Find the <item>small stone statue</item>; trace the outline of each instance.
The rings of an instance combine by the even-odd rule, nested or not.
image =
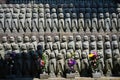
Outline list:
[[[75,72],[79,75],[76,76],[79,76],[81,69],[81,64],[80,60],[82,59],[81,54],[81,49],[79,43],[76,43],[75,46],[75,54],[74,58],[76,62],[75,68]]]
[[[25,25],[27,32],[32,32],[33,30],[33,26],[31,26],[31,21],[32,15],[30,11],[29,12],[29,8],[26,12],[25,19]]]
[[[82,42],[83,50],[86,54],[88,57],[89,51],[89,45],[88,36],[84,36],[83,39],[83,44]]]
[[[65,32],[69,32],[72,31],[71,24],[71,22],[70,13],[66,13],[65,24]]]
[[[64,61],[66,58],[66,52],[67,54],[66,49],[66,45],[63,43],[61,43],[60,45],[61,49],[60,47],[60,52],[63,56]]]
[[[40,2],[38,10],[40,13],[44,13],[44,5],[41,3]]]
[[[12,36],[10,36],[9,42],[11,46],[12,48],[15,43],[15,38]]]
[[[67,53],[70,53],[72,58],[74,58],[75,53],[73,47],[73,45],[71,44],[68,45]]]
[[[56,44],[53,44],[53,50],[49,55],[49,62],[48,63],[49,67],[49,71],[50,77],[55,77],[56,69],[56,55],[58,55],[59,54],[58,49]]]
[[[64,14],[63,13],[59,13],[58,18],[59,16],[58,20],[59,18],[58,23],[59,32],[65,32],[66,30],[65,26],[63,25],[65,25],[64,20]]]
[[[118,25],[117,24],[117,17],[116,13],[112,13],[112,17],[111,24],[111,29],[112,27],[111,31],[116,32],[118,30],[116,30]]]
[[[84,24],[85,26],[84,21],[84,17],[83,13],[80,13],[80,16],[78,20],[78,30],[77,28],[78,32],[82,31],[86,31],[85,30]]]
[[[60,50],[60,43],[59,36],[55,36],[54,39],[54,44],[57,44],[58,50]]]
[[[57,59],[56,64],[56,68],[57,76],[65,76],[63,75],[64,73],[64,61],[63,54],[62,53],[58,53],[56,56],[56,61]]]
[[[91,28],[91,24],[90,15],[91,14],[87,13],[85,15],[85,32],[89,32]]]
[[[46,16],[45,22],[45,26],[44,31],[47,32],[51,32],[52,30],[51,22],[51,18],[50,13],[47,13]]]
[[[90,52],[94,51],[93,52],[95,51],[95,53],[97,49],[96,40],[96,39],[94,35],[91,35],[90,38],[90,49],[91,47]]]
[[[99,15],[98,26],[98,30],[97,28],[98,32],[102,32],[105,27],[103,26],[105,26],[104,23],[104,17],[103,13],[100,13]]]
[[[5,60],[5,55],[4,48],[2,44],[0,44],[0,54],[3,60],[4,58]]]
[[[97,17],[96,13],[93,13],[92,18],[92,23],[91,32],[97,32],[98,26]]]
[[[111,45],[110,40],[110,39],[109,35],[105,35],[105,41],[104,45],[108,44]],[[110,45],[110,47],[111,47],[111,46]]]
[[[45,45],[44,38],[45,37],[41,36],[40,35],[38,45],[41,45],[43,49],[44,51],[45,49]]]
[[[26,46],[27,50],[29,50],[29,47],[30,41],[28,36],[25,36],[24,39],[24,43]]]
[[[72,13],[72,21],[70,22],[72,22],[71,26],[72,30],[71,28],[72,31],[70,32],[75,32],[80,29],[78,29],[78,24],[77,17],[76,13]]]
[[[5,49],[8,43],[7,41],[7,37],[5,36],[2,37],[2,42],[4,49]]]
[[[32,26],[35,26],[31,28],[33,28],[33,30],[31,31],[36,32],[38,31],[39,33],[38,26],[38,13],[33,13],[32,16],[32,24],[31,22]]]
[[[26,32],[26,28],[27,29],[25,26],[24,21],[25,23],[25,18],[24,14],[20,13],[19,15],[18,24],[19,28],[21,28],[20,32]]]
[[[82,44],[81,37],[82,36],[78,35],[76,37],[76,42],[75,43],[80,45],[80,49],[82,50]]]
[[[105,22],[104,31],[106,32],[107,31],[111,31],[111,21],[109,17],[109,13],[105,13]]]
[[[12,48],[10,44],[6,44],[5,51],[5,56],[7,53],[11,53],[12,52]]]
[[[52,51],[52,45],[53,47],[52,43],[53,45],[51,36],[47,36],[47,41],[46,45],[47,43]]]
[[[37,30],[40,32],[44,32],[46,30],[45,27],[46,29],[45,25],[44,21],[45,23],[44,18],[44,13],[40,13],[39,16],[39,22]]]
[[[69,36],[68,39],[68,45],[72,45],[74,51],[75,49],[75,45],[73,36]]]
[[[116,43],[118,44],[117,39],[117,35],[112,35],[112,39],[111,46],[113,50],[113,46],[115,42]]]
[[[23,40],[21,36],[17,36],[17,43],[19,48],[21,48],[22,43],[23,45]]]
[[[13,29],[11,25],[11,14],[9,10],[6,10],[5,19],[5,32],[10,33],[11,33]]]
[[[106,76],[111,76],[112,74],[113,65],[112,62],[112,54],[111,47],[109,43],[106,43],[105,46],[105,68]]]
[[[36,36],[32,36],[31,39],[31,43],[34,47],[35,50],[37,50],[37,40]]]
[[[81,60],[81,76],[85,76],[83,77],[88,76],[88,70],[89,66],[88,59],[87,60],[88,56],[87,53],[83,51],[81,55],[82,59]]]
[[[68,47],[68,45],[66,36],[62,36],[61,44],[62,43],[66,44],[65,45],[65,49],[69,48]]]
[[[55,13],[53,13],[52,17],[51,26],[52,24],[51,28],[52,26],[52,32],[56,32],[59,31],[58,24],[57,14]]]
[[[119,24],[120,18],[120,12],[118,15],[117,23],[118,25],[116,30],[119,31],[120,31],[120,22]]]
[[[4,13],[3,9],[0,9],[0,33],[4,33],[6,29],[5,30],[4,21]]]

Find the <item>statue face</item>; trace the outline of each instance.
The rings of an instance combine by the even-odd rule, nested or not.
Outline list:
[[[14,42],[15,41],[14,37],[10,37],[10,42]]]
[[[77,48],[75,49],[80,49],[80,45],[76,43],[75,47]]]
[[[58,12],[63,13],[63,9],[62,8],[58,8]]]
[[[47,36],[47,41],[50,42],[51,42],[51,36]]]
[[[69,36],[69,41],[73,41],[73,36]]]
[[[59,36],[55,36],[54,39],[55,41],[59,41]]]
[[[50,18],[50,13],[47,13],[46,16],[48,18]]]
[[[43,8],[44,7],[42,3],[40,3],[39,6],[39,8]]]
[[[104,18],[104,17],[103,13],[100,13],[99,16],[100,18]]]
[[[83,13],[80,13],[80,18],[84,18],[84,17]]]
[[[108,35],[106,35],[105,38],[106,41],[109,41],[110,39]]]
[[[94,35],[93,34],[90,38],[91,41],[95,41],[96,39]]]
[[[6,46],[6,50],[11,50],[11,45],[7,44]]]
[[[2,41],[5,42],[7,42],[7,37],[5,35],[3,38],[2,36]]]
[[[116,35],[112,35],[112,40],[114,40],[112,41],[117,40],[117,36]]]
[[[109,18],[109,13],[105,13],[106,18]]]
[[[66,17],[69,18],[70,18],[70,13],[66,13]]]
[[[81,37],[79,35],[77,36],[76,37],[76,41],[81,41]]]
[[[42,36],[40,36],[39,39],[39,41],[44,41],[44,37]]]
[[[45,8],[50,8],[49,4],[45,4]]]
[[[86,49],[88,49],[88,45],[87,44],[83,44],[83,48]]]
[[[12,48],[14,50],[18,50],[18,45],[16,44],[14,44]]]
[[[22,42],[22,37],[20,36],[18,36],[17,39],[18,42]]]
[[[72,13],[72,17],[74,18],[78,18],[77,17],[76,13]]]
[[[22,44],[21,49],[23,50],[27,50],[26,45],[24,44]]]
[[[64,14],[63,13],[59,13],[58,17],[59,15],[59,18],[62,18],[60,19],[64,18]]]
[[[101,41],[102,39],[102,35],[98,35],[98,41]]]
[[[39,16],[40,18],[44,18],[44,14],[42,13],[40,13]]]
[[[88,36],[84,36],[84,41],[88,41]]]
[[[73,49],[73,46],[72,45],[68,45],[68,49]]]
[[[63,42],[66,42],[67,38],[66,40],[66,36],[63,36],[62,39]]]
[[[27,36],[25,36],[24,39],[25,42],[29,42],[29,37]]]
[[[110,45],[108,44],[106,44],[106,49],[110,49]]]
[[[112,18],[116,18],[117,17],[116,13],[112,13]]]
[[[61,49],[65,49],[65,47],[66,47],[64,43],[61,43]]]
[[[29,50],[33,50],[34,48],[35,47],[31,44],[29,44]]]
[[[97,17],[96,13],[93,13],[92,17],[94,18],[98,18]]]
[[[54,8],[52,8],[52,13],[56,13],[56,9]]]
[[[32,36],[31,39],[31,41],[36,41],[36,39],[37,41],[36,36]]]

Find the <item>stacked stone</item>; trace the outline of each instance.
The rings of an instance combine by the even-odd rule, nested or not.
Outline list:
[[[97,5],[96,3],[91,4],[87,3],[83,5],[81,4],[78,6],[77,6],[73,4],[67,4],[53,5],[38,3],[40,4],[0,4],[0,33],[27,33],[36,32],[40,33],[47,32],[77,32],[75,33],[84,32],[99,32],[97,33],[104,32],[118,32],[120,31],[119,22],[119,3],[117,7],[112,2],[109,6],[107,3]]]
[[[36,36],[23,36],[25,37],[18,36],[16,37],[12,36],[8,37],[4,36],[2,37],[2,41],[0,44],[0,50],[1,60],[3,60],[6,62],[8,56],[7,55],[7,54],[12,53],[16,53],[16,55],[14,61],[15,62],[14,64],[15,68],[13,68],[13,72],[12,73],[17,75],[18,76],[36,76],[39,72],[39,70],[36,70],[36,67],[32,65],[39,65],[32,61],[32,60],[33,55],[32,54],[37,51],[38,50],[38,46],[41,46],[42,52],[42,54],[44,54],[46,58],[45,71],[47,73],[51,76],[59,76],[57,75],[65,76],[63,75],[69,72],[65,71],[69,68],[68,65],[68,60],[72,58],[73,59],[77,62],[76,63],[74,67],[73,66],[74,72],[72,73],[78,73],[80,77],[81,76],[89,76],[91,73],[90,64],[88,55],[93,52],[96,52],[99,57],[100,65],[99,63],[99,68],[98,70],[100,71],[102,75],[110,76],[113,74],[119,74],[120,70],[119,68],[120,66],[120,40],[119,40],[117,35],[112,35],[111,37],[108,35],[103,36],[101,35],[97,35],[99,36],[92,35],[88,36],[86,35],[82,37],[79,35],[77,35],[74,37],[71,35],[67,37],[68,36],[63,35],[61,39],[59,36],[54,36],[53,38],[50,36],[45,36],[47,37],[41,36],[40,35],[38,39]],[[0,65],[0,66],[4,66],[6,67],[1,67],[1,70],[5,69],[6,75],[10,75],[9,71],[11,72],[8,66],[9,63],[5,63],[4,65]],[[30,57],[31,55],[32,55],[32,57]]]

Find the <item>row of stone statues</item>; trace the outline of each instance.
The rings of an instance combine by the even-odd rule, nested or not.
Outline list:
[[[80,35],[78,35],[76,36],[76,40],[75,42],[73,36],[69,36],[67,41],[67,39],[66,36],[63,36],[60,42],[59,36],[55,36],[53,42],[51,36],[47,36],[46,39],[45,43],[44,41],[44,37],[40,35],[39,42],[37,42],[36,36],[32,36],[31,39],[31,43],[28,36],[26,36],[24,37],[24,41],[23,43],[22,37],[18,36],[17,38],[17,42],[16,44],[14,36],[9,38],[9,42],[7,41],[7,37],[2,37],[2,42],[0,45],[0,51],[1,57],[2,59],[6,59],[6,55],[9,53],[14,53],[27,56],[26,57],[24,62],[23,57],[21,58],[17,58],[20,60],[17,62],[19,65],[19,67],[23,65],[23,61],[25,66],[23,70],[27,71],[24,73],[23,71],[23,75],[26,74],[26,75],[31,73],[29,73],[30,67],[30,53],[32,54],[33,50],[34,52],[37,51],[39,47],[40,49],[40,55],[42,54],[46,57],[45,60],[45,65],[44,70],[43,68],[44,73],[48,73],[51,76],[59,75],[63,76],[64,72],[67,73],[75,73],[82,76],[87,76],[89,75],[90,67],[89,59],[88,55],[91,53],[96,52],[99,57],[99,61],[100,63],[98,69],[98,70],[102,75],[106,74],[106,76],[111,76],[113,72],[113,74],[119,74],[120,68],[119,70],[120,64],[120,49],[118,44],[120,44],[118,41],[117,37],[116,35],[112,35],[112,39],[111,41],[109,35],[105,35],[104,40],[103,42],[103,38],[102,35],[98,35],[97,38],[93,35],[90,36],[90,41],[88,36],[84,36],[82,41]],[[68,63],[69,59],[70,61],[71,59],[75,60],[75,65],[71,67],[69,67]],[[19,73],[21,73],[20,70],[24,67],[20,67],[22,68],[17,68]],[[69,71],[69,68],[71,69],[75,71]],[[34,62],[33,62],[33,63],[37,64]],[[14,61],[16,61],[15,59]]]

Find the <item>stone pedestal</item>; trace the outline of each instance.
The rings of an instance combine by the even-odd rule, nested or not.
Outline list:
[[[48,79],[49,77],[49,75],[47,74],[40,74],[40,79]]]
[[[75,78],[75,74],[73,73],[67,73],[66,76],[66,78]]]
[[[99,72],[94,72],[96,73],[92,73],[92,77],[95,78],[100,78],[101,77],[101,73]]]

